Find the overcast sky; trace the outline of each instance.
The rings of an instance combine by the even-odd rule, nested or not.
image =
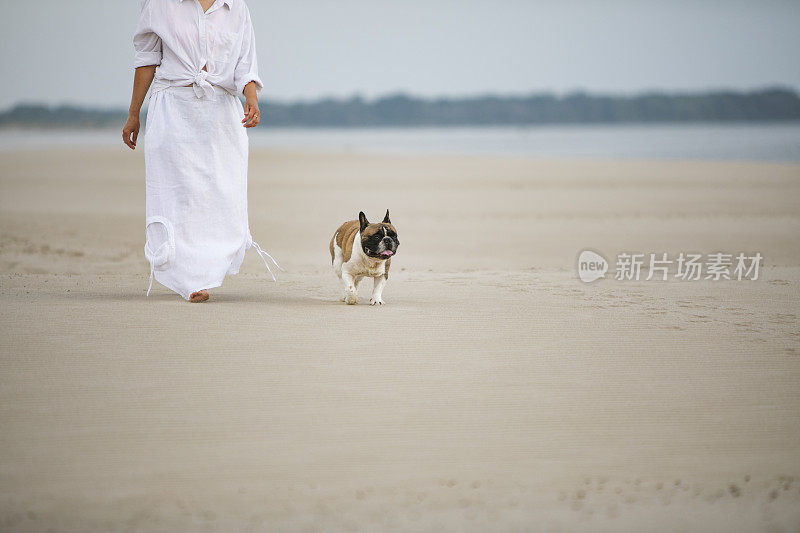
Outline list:
[[[266,86],[261,96],[286,100],[359,94],[369,97],[399,91],[425,95],[459,95],[491,92],[504,94],[548,90],[561,93],[577,89],[627,93],[650,89],[683,90],[718,88],[748,89],[778,83],[800,89],[800,0],[656,0],[590,0],[584,1],[478,0],[248,0],[257,35],[260,70]],[[127,106],[132,78],[132,34],[138,17],[139,0],[1,0],[0,55],[1,61],[0,110],[21,101]]]

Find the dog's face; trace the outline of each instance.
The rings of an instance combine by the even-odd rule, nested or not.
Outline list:
[[[390,220],[389,215],[388,209],[382,222],[370,224],[363,212],[359,212],[360,234],[362,251],[369,257],[375,259],[387,259],[391,257],[396,253],[399,243],[397,232]]]

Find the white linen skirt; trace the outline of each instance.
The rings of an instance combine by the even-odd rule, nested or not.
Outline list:
[[[243,108],[238,98],[215,85],[213,94],[198,98],[193,87],[169,87],[151,94],[145,131],[146,198],[146,234],[145,255],[151,266],[150,288],[153,279],[187,299],[192,292],[221,286],[226,275],[238,273],[246,251],[254,245],[269,269],[265,256],[272,258],[252,241],[249,229],[247,202],[248,138],[241,121],[244,115]]]

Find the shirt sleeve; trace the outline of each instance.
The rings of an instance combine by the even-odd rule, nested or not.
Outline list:
[[[245,15],[244,34],[234,73],[234,81],[238,94],[242,94],[245,86],[252,81],[256,83],[257,92],[263,88],[263,84],[258,73],[258,66],[254,31],[249,11],[245,5]]]
[[[134,69],[145,66],[160,65],[162,58],[162,42],[160,37],[153,32],[151,24],[151,0],[144,0],[142,4],[141,16],[134,35],[133,40],[135,52],[134,65]]]

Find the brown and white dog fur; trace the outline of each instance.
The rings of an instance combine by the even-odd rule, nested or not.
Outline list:
[[[330,242],[330,252],[334,271],[344,284],[344,293],[341,300],[350,305],[358,303],[358,285],[366,277],[372,277],[374,282],[370,305],[383,305],[382,292],[387,281],[392,256],[396,253],[399,243],[396,230],[392,224],[387,210],[383,222],[370,224],[363,212],[359,212],[359,219],[346,222],[337,229]]]

